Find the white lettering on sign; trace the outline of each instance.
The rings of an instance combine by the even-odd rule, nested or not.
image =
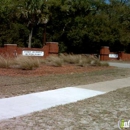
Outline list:
[[[109,54],[109,58],[118,58],[118,54]]]
[[[28,50],[24,50],[23,52],[22,50],[22,55],[25,56],[44,56],[44,52],[42,51],[34,51]]]

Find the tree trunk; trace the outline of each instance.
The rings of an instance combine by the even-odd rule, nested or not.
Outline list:
[[[33,28],[32,28],[29,35],[29,39],[28,48],[31,48],[31,44],[32,38]]]

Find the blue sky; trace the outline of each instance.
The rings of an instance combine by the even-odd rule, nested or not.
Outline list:
[[[106,0],[106,3],[109,3],[109,0]]]

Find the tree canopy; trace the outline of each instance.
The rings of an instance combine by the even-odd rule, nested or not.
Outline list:
[[[44,27],[43,25],[46,18],[48,19],[47,28],[47,41],[59,42],[60,52],[79,53],[98,53],[101,46],[110,46],[111,51],[123,51],[130,52],[130,4],[130,0],[108,0],[110,1],[102,0],[46,0],[21,0],[23,1],[17,0],[0,0],[0,45],[2,46],[7,43],[14,44],[18,44],[18,46],[27,47],[42,47],[43,43],[43,33]]]

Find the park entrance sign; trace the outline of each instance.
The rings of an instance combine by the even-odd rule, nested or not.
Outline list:
[[[118,58],[118,54],[109,54],[109,58]]]
[[[4,47],[0,47],[0,55],[7,57],[14,58],[20,55],[26,56],[30,56],[37,57],[45,58],[51,55],[59,56],[58,55],[59,49],[58,42],[46,42],[46,44],[41,48],[28,48],[18,47],[17,44],[4,44]]]
[[[119,60],[130,61],[130,54],[120,51],[116,52],[111,52],[108,46],[102,46],[100,50],[100,60],[103,61],[115,60]]]
[[[44,52],[42,51],[37,51],[27,50],[23,50],[22,53],[23,56],[44,56]]]

